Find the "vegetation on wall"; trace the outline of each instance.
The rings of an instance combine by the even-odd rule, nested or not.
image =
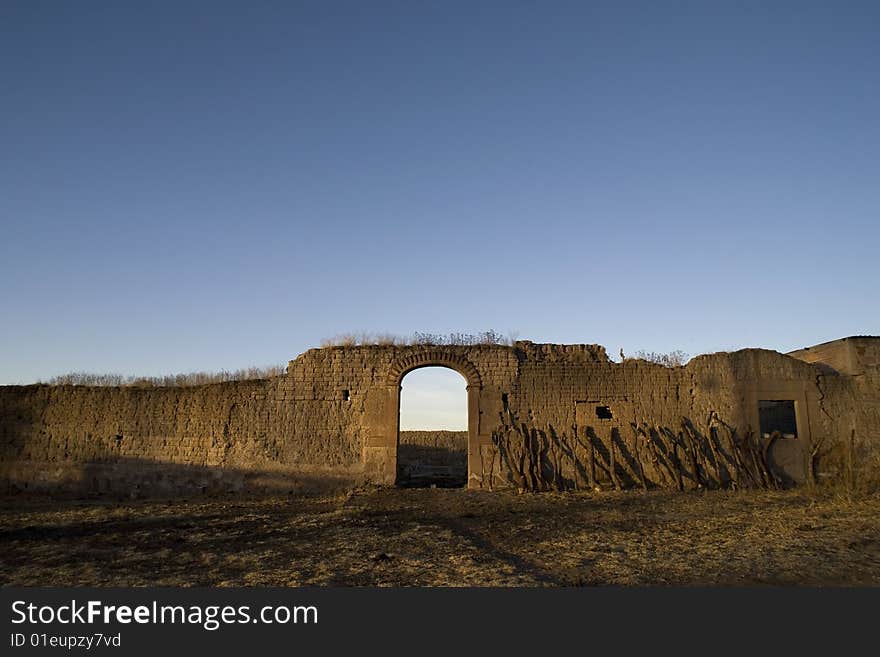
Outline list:
[[[684,351],[676,350],[665,353],[653,352],[648,352],[640,349],[635,355],[634,359],[644,360],[653,363],[668,367],[676,367],[685,365],[690,359],[690,355]]]
[[[420,345],[437,346],[513,345],[517,338],[516,332],[505,335],[491,329],[486,331],[475,333],[454,332],[446,334],[423,332],[415,332],[410,336],[400,336],[388,333],[346,333],[322,340],[321,347],[327,347],[341,346],[345,347],[364,346],[416,346]]]
[[[51,385],[117,386],[133,386],[182,387],[234,381],[265,379],[284,374],[286,370],[285,365],[273,365],[262,367],[252,367],[233,370],[223,370],[216,372],[195,372],[172,374],[160,376],[137,376],[117,374],[103,374],[83,372],[73,372],[54,377],[45,382]]]

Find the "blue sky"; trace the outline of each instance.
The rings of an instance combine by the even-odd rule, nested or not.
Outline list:
[[[539,342],[599,342],[609,349],[704,352],[758,346],[784,351],[852,334],[880,334],[878,208],[880,204],[880,4],[871,2],[607,2],[239,2],[51,2],[9,0],[0,5],[0,383],[23,383],[74,370],[144,374],[224,369],[283,362],[337,333],[363,331],[398,333],[496,330]]]

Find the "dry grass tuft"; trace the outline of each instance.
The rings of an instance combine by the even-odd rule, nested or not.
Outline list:
[[[512,346],[516,341],[518,335],[514,332],[509,332],[506,336],[496,331],[490,330],[474,334],[453,332],[448,334],[417,332],[408,337],[394,335],[389,333],[344,333],[321,341],[321,347],[383,346],[415,346],[419,345],[438,346],[469,346],[486,344],[491,345],[503,345]]]
[[[675,350],[667,353],[649,352],[642,350],[638,350],[633,358],[626,358],[626,360],[643,360],[671,368],[685,365],[690,359],[690,355],[682,350]]]
[[[263,379],[283,375],[286,370],[286,365],[273,365],[264,367],[252,367],[229,371],[223,370],[216,372],[193,372],[150,377],[140,376],[128,376],[120,374],[102,374],[83,372],[74,372],[54,377],[45,382],[51,385],[116,386],[161,387],[180,387],[193,386],[224,382]]]

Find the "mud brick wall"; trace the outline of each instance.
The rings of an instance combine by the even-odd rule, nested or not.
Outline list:
[[[296,407],[287,377],[186,387],[7,386],[0,388],[0,477],[8,489],[27,490],[113,491],[127,493],[164,493],[169,494],[261,488],[297,489],[317,477],[350,478],[357,475],[359,455],[350,442],[330,439],[326,431],[320,434],[325,440],[295,440]]]
[[[741,484],[766,473],[739,472],[732,436],[743,438],[758,432],[758,401],[783,399],[795,402],[798,438],[775,444],[767,450],[790,479],[802,482],[812,476],[811,453],[817,449],[826,477],[838,476],[843,462],[855,454],[866,463],[877,454],[880,437],[880,338],[851,338],[790,355],[756,349],[699,356],[683,367],[669,368],[633,358],[614,364],[599,345],[547,345],[522,341],[512,345],[335,347],[309,350],[290,362],[286,375],[269,379],[180,388],[142,387],[0,386],[0,481],[13,488],[62,488],[140,493],[237,490],[256,487],[298,490],[313,481],[396,483],[399,475],[399,400],[401,380],[410,370],[433,365],[455,368],[468,382],[467,483],[471,488],[518,485],[511,472],[522,462],[524,445],[535,453],[542,478],[580,486],[591,458],[606,458],[605,471],[598,469],[599,484],[666,486]],[[686,475],[670,471],[669,464],[697,446],[706,454]]]
[[[616,364],[600,357],[585,362],[557,353],[555,358],[545,358],[526,350],[517,383],[508,398],[506,423],[502,416],[501,440],[487,450],[496,467],[490,481],[503,481],[513,462],[533,462],[531,477],[556,480],[554,486],[571,487],[591,485],[587,471],[589,459],[601,460],[600,468],[590,467],[599,486],[625,487],[634,485],[691,487],[715,485],[746,485],[749,474],[735,472],[740,468],[730,441],[758,432],[758,402],[762,399],[793,399],[798,409],[798,439],[773,444],[770,457],[790,481],[805,481],[811,473],[806,459],[813,441],[830,431],[822,422],[818,382],[821,372],[817,367],[772,351],[754,349],[696,357],[685,367],[669,368],[634,358]],[[676,443],[682,450],[703,449],[705,458],[685,475],[685,481],[678,481],[665,460],[672,461]],[[526,455],[514,442],[529,444]]]
[[[567,430],[574,425],[591,426],[596,429],[629,431],[631,423],[678,425],[685,416],[696,422],[706,423],[711,413],[742,429],[750,425],[757,429],[756,412],[748,403],[764,386],[790,388],[797,392],[815,387],[816,369],[806,364],[767,350],[744,350],[739,352],[714,354],[696,357],[685,367],[669,368],[642,360],[628,359],[622,363],[604,362],[576,363],[561,361],[552,362],[529,360],[523,362],[518,384],[510,396],[510,406],[518,417],[536,425],[550,425],[559,430]],[[612,417],[600,417],[596,408],[606,409]]]
[[[788,355],[806,362],[819,364],[838,373],[853,376],[857,376],[869,369],[880,367],[880,341],[877,337],[853,336],[790,352]]]
[[[870,477],[880,470],[880,337],[853,336],[790,352],[791,356],[817,365],[824,375],[816,379],[822,393],[823,414],[819,418],[830,440],[823,447],[824,461],[828,470],[828,477],[842,478],[846,469],[851,467],[856,478]]]
[[[866,446],[880,444],[880,338],[853,337],[842,340],[850,347],[852,367],[849,380],[853,383],[855,402],[853,410],[853,425],[857,442],[864,439]]]

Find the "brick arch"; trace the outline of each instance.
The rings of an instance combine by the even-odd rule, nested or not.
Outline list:
[[[442,350],[433,350],[409,355],[395,360],[392,364],[386,379],[386,385],[394,387],[399,387],[404,376],[415,369],[432,366],[440,366],[452,369],[459,373],[466,379],[468,386],[479,390],[482,386],[482,379],[479,372],[474,364],[464,357],[454,353],[449,353]]]

